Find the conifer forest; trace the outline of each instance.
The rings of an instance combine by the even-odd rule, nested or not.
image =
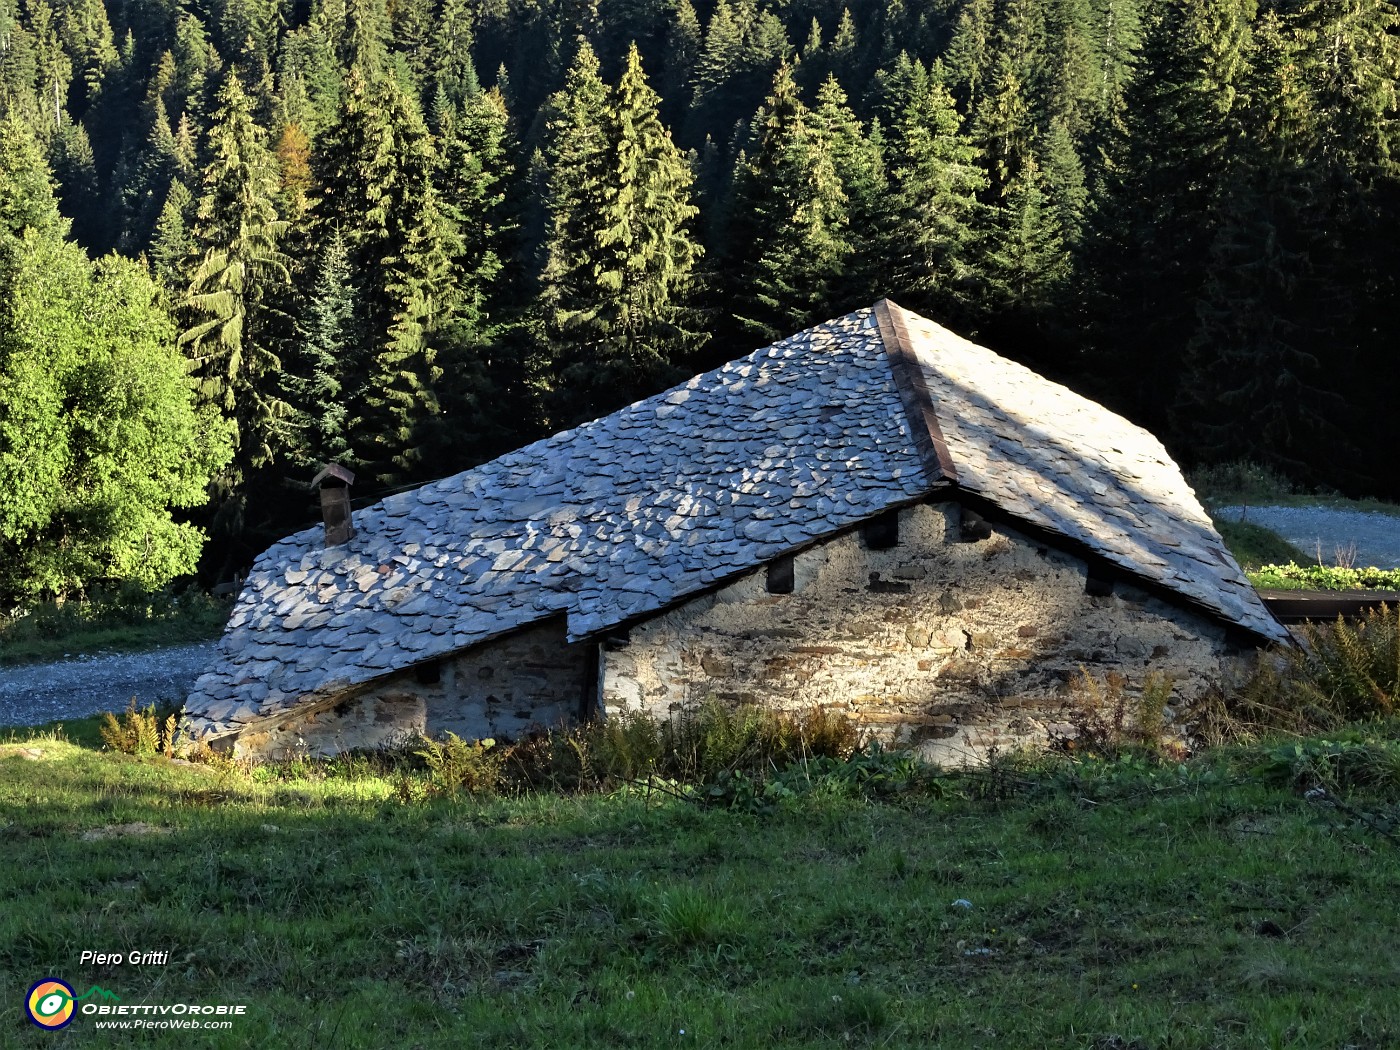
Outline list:
[[[202,563],[207,580],[229,579],[275,538],[317,520],[306,482],[329,460],[356,470],[355,504],[480,463],[528,441],[597,416],[817,322],[888,297],[1116,409],[1160,436],[1186,468],[1247,459],[1353,495],[1400,496],[1392,414],[1400,387],[1400,187],[1397,8],[1380,0],[0,0],[0,596],[63,594],[99,578],[163,582]]]

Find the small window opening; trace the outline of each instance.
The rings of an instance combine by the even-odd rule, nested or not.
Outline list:
[[[1091,562],[1088,566],[1086,578],[1085,593],[1090,596],[1109,596],[1113,592],[1115,580],[1114,575],[1107,566],[1101,563]]]
[[[960,524],[960,537],[963,542],[977,542],[991,538],[991,525],[975,512],[966,508],[962,508]]]
[[[775,594],[793,594],[795,581],[794,566],[794,557],[789,555],[774,560],[768,564],[766,585],[768,593]]]
[[[866,548],[872,550],[885,550],[895,548],[899,542],[899,511],[890,511],[868,521],[861,526],[862,539]]]
[[[415,678],[418,683],[424,685],[438,684],[441,680],[441,661],[434,660],[415,666]]]

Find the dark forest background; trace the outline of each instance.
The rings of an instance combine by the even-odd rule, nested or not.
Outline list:
[[[468,467],[548,432],[588,419],[811,324],[887,296],[1103,402],[1156,432],[1188,467],[1251,458],[1295,479],[1360,495],[1400,496],[1391,415],[1400,381],[1393,335],[1400,269],[1396,8],[1376,0],[566,0],[0,0],[0,216],[22,240],[36,224],[87,253],[142,260],[156,288],[151,302],[196,376],[199,401],[231,421],[235,451],[193,519],[212,530],[208,575],[227,578],[276,536],[314,516],[304,484],[327,459],[359,471],[355,501]],[[62,219],[31,220],[55,201]]]

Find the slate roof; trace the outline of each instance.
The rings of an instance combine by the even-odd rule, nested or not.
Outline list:
[[[946,489],[963,488],[1038,526],[1062,534],[1202,610],[1268,640],[1288,638],[1251,588],[1160,443],[1121,417],[886,301],[786,339],[599,420],[542,440],[475,469],[388,498],[355,514],[355,538],[327,550],[320,525],[290,536],[258,557],[209,670],[198,680],[185,706],[196,733],[222,735],[415,664],[562,614],[573,641],[645,615],[885,510]]]

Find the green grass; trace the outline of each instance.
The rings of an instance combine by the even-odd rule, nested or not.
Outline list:
[[[0,867],[0,973],[10,1006],[0,1043],[20,1047],[56,1046],[56,1037],[23,1022],[17,1004],[28,985],[48,974],[115,992],[123,1003],[222,1002],[248,1004],[230,1033],[102,1033],[82,1016],[67,1030],[65,1045],[272,1047],[1027,1047],[1390,1047],[1400,1038],[1397,847],[1382,823],[1355,815],[1391,809],[1400,763],[1365,795],[1333,810],[1301,797],[1331,750],[1274,745],[1163,769],[1137,761],[1035,772],[1006,767],[965,779],[945,777],[917,796],[882,803],[822,790],[785,799],[764,813],[701,807],[662,792],[403,803],[426,773],[377,774],[363,759],[250,771],[133,759],[42,736],[0,744],[0,816],[8,862]],[[82,950],[169,950],[164,967],[80,967]],[[145,833],[84,840],[84,832],[124,827]]]
[[[1267,564],[1250,574],[1251,582],[1257,587],[1280,589],[1316,589],[1342,591],[1363,589],[1384,590],[1400,590],[1400,570],[1384,570],[1373,568],[1352,568],[1315,565],[1301,565],[1291,562],[1286,564]]]
[[[1305,556],[1299,550],[1273,531],[1252,522],[1222,519],[1211,519],[1227,547],[1243,569],[1249,572],[1264,565],[1306,561]]]
[[[222,631],[231,610],[231,603],[193,591],[178,594],[124,595],[90,601],[46,602],[10,615],[0,614],[0,666],[52,661],[82,654],[148,650],[160,646],[190,644],[216,639]]]

